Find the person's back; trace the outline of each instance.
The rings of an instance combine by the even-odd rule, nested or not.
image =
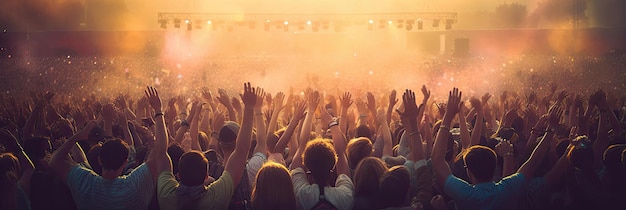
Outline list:
[[[150,170],[146,164],[141,165],[127,175],[121,176],[116,176],[124,169],[126,164],[128,153],[127,145],[118,139],[108,141],[103,144],[101,153],[99,158],[103,169],[103,176],[98,175],[93,171],[77,164],[71,167],[67,175],[67,183],[78,209],[146,209],[154,191],[154,187]],[[120,156],[114,159],[113,156]]]

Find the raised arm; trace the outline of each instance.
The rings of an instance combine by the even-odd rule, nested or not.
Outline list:
[[[303,153],[307,143],[310,138],[311,124],[314,117],[314,113],[316,108],[320,101],[319,94],[317,91],[310,93],[307,100],[307,112],[304,119],[300,133],[300,136],[298,140],[298,149],[294,155],[293,160],[291,164],[290,169],[294,169],[299,167],[303,167],[302,158],[302,153]]]
[[[199,120],[199,116],[203,106],[203,103],[199,103],[197,102],[192,105],[192,107],[190,113],[190,117],[191,117],[189,122],[190,124],[190,131],[189,129],[191,140],[191,149],[194,150],[198,151],[202,151],[202,148],[200,147],[199,140],[199,124],[200,124]]]
[[[489,94],[485,94],[483,97],[483,102],[481,102],[476,99],[471,99],[470,102],[477,115],[475,125],[472,131],[469,144],[468,147],[471,146],[476,145],[480,143],[480,139],[482,135],[483,129],[483,120],[485,113],[483,109],[483,104],[486,104],[490,96]]]
[[[254,88],[251,87],[250,83],[244,83],[244,91],[242,95],[240,95],[244,105],[243,110],[242,122],[237,136],[235,149],[226,163],[224,170],[231,174],[233,181],[233,186],[237,186],[241,179],[244,172],[248,154],[251,144],[252,132],[254,117],[254,108],[257,99]]]
[[[4,129],[0,129],[0,138],[3,144],[7,147],[8,151],[12,151],[14,155],[18,158],[21,171],[22,174],[18,182],[21,187],[24,191],[27,196],[30,197],[31,183],[31,178],[33,174],[35,169],[34,165],[20,144],[15,136],[11,134],[8,130]]]
[[[86,139],[91,131],[96,125],[96,121],[90,121],[85,128],[77,133],[71,137],[53,153],[50,162],[50,166],[55,172],[63,181],[64,183],[67,182],[67,176],[72,167],[76,165],[77,163],[71,160],[68,154],[73,147],[78,146],[77,141],[82,139]]]
[[[154,110],[155,114],[154,116],[155,126],[155,142],[153,147],[150,152],[146,162],[150,170],[152,175],[153,181],[156,184],[159,174],[164,171],[172,171],[172,165],[171,160],[168,154],[167,155],[168,138],[166,126],[162,108],[162,102],[157,90],[153,87],[148,87],[145,94],[150,105]]]
[[[257,136],[256,134],[257,143],[254,150],[254,153],[259,153],[268,154],[267,141],[267,134],[265,122],[263,116],[262,108],[264,99],[266,94],[262,88],[258,87],[255,90],[255,94],[257,98],[255,103],[254,110],[255,114],[254,119],[256,130]]]
[[[302,102],[300,103],[296,103],[294,107],[295,108],[293,117],[287,128],[283,134],[279,139],[274,148],[273,147],[271,153],[282,153],[283,152],[290,141],[294,132],[294,131],[298,125],[300,120],[304,117],[306,105],[306,104]],[[290,148],[291,151],[294,148]]]
[[[353,102],[352,97],[350,92],[346,92],[341,96],[339,97],[341,108],[340,122],[339,126],[342,132],[343,132],[347,134],[348,124],[348,110],[350,106],[351,106]]]
[[[219,96],[217,98],[221,104],[222,104],[227,108],[228,114],[228,118],[230,121],[237,122],[237,118],[232,104],[231,103],[230,98],[224,89],[218,89]]]
[[[330,115],[330,113],[325,109],[321,109],[320,113],[322,120],[322,124],[327,125],[331,131],[332,138],[334,147],[338,157],[336,166],[336,170],[337,174],[344,174],[350,177],[351,175],[346,155],[346,150],[347,142],[343,133],[340,129],[338,125],[338,119]]]
[[[405,130],[406,128],[405,135],[409,135],[408,140],[409,145],[411,152],[409,159],[416,161],[424,159],[424,155],[421,135],[418,128],[418,116],[420,111],[416,104],[415,93],[409,89],[406,89],[403,98],[404,112],[397,112],[406,120]]]
[[[272,104],[268,104],[268,105],[273,107],[273,111],[269,122],[267,126],[267,135],[271,134],[276,131],[277,124],[278,118],[280,114],[284,107],[284,97],[285,97],[284,93],[280,92],[278,92],[272,101]]]
[[[448,138],[450,134],[449,130],[453,119],[456,114],[457,114],[461,100],[460,101],[462,93],[455,87],[449,94],[448,101],[442,122],[437,133],[436,139],[433,147],[432,158],[432,162],[433,168],[438,185],[442,189],[444,188],[444,184],[447,178],[451,173],[451,171],[445,159],[448,143]]]
[[[529,159],[519,168],[517,172],[523,174],[528,181],[530,177],[532,177],[537,168],[540,164],[544,156],[548,150],[550,142],[552,139],[554,132],[553,130],[558,127],[561,115],[562,115],[563,111],[562,109],[556,106],[552,106],[549,110],[548,117],[548,127],[545,132],[539,143],[535,148],[532,153]]]

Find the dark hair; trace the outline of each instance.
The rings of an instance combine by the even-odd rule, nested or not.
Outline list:
[[[102,146],[101,144],[94,144],[88,151],[86,155],[88,161],[93,171],[100,175],[102,174],[102,165],[101,167],[99,160],[98,162],[98,158],[101,152]]]
[[[567,158],[570,164],[575,168],[579,170],[593,170],[594,156],[592,145],[587,136],[580,136],[573,140],[574,142],[578,142],[574,148],[570,150],[568,154],[567,153]]]
[[[176,142],[174,142],[169,145],[167,149],[167,152],[171,159],[172,160],[173,174],[175,174],[179,171],[178,170],[179,161],[181,157],[185,152],[180,143]]]
[[[205,132],[201,131],[199,131],[198,138],[199,144],[202,151],[205,151],[209,149],[209,142],[210,140],[208,136]]]
[[[382,206],[383,208],[392,207],[397,207],[403,204],[407,197],[410,185],[410,175],[408,169],[404,166],[394,166],[388,170],[382,175],[380,179],[379,184]]]
[[[35,162],[38,160],[42,159],[48,154],[45,152],[51,152],[51,143],[49,138],[48,137],[40,136],[36,136],[24,140],[23,146],[24,150],[29,157]]]
[[[204,155],[204,154],[197,151],[190,151],[183,154],[180,158],[178,166],[178,178],[180,179],[180,183],[187,186],[195,186],[203,184],[207,174],[208,161]]]
[[[361,160],[372,155],[373,150],[373,146],[369,138],[363,137],[359,137],[354,139],[350,140],[346,148],[346,150],[348,161],[349,167],[354,170]]]
[[[365,197],[369,199],[379,199],[379,187],[378,183],[382,174],[387,171],[387,167],[384,162],[380,159],[375,157],[367,157],[360,161],[356,168],[353,175],[354,189],[354,197]]]
[[[17,209],[17,205],[16,200],[17,195],[15,185],[19,179],[20,173],[20,168],[18,160],[19,159],[10,153],[2,153],[0,156],[0,193],[2,193],[2,196],[0,196],[0,209]]]
[[[467,168],[474,176],[478,182],[487,182],[492,181],[497,161],[495,152],[491,148],[479,145],[475,145],[467,149],[467,150],[463,157],[464,163]]]
[[[625,148],[626,150],[626,144],[615,144],[610,146],[604,151],[603,158],[603,163],[606,168],[607,173],[619,173],[620,171],[624,171],[624,168],[626,168],[622,163],[622,154],[624,150]]]
[[[324,186],[327,184],[330,177],[331,171],[334,167],[337,161],[337,155],[335,151],[333,146],[328,139],[323,139],[319,138],[308,142],[302,156],[304,166],[310,171],[313,178],[319,185]]]
[[[364,125],[360,125],[362,126],[358,126],[355,131],[355,138],[362,137],[366,137],[370,139],[372,138],[372,133],[370,129],[366,126]]]
[[[106,141],[102,146],[101,151],[99,155],[99,159],[103,170],[116,170],[120,168],[127,160],[129,152],[128,146],[125,142],[118,138],[114,138]]]

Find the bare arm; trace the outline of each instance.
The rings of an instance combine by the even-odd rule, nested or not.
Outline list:
[[[242,123],[237,136],[235,149],[226,163],[224,170],[230,173],[232,177],[233,181],[233,186],[237,186],[241,179],[245,169],[246,169],[245,164],[246,164],[248,152],[251,144],[254,111],[254,107],[256,102],[256,96],[254,92],[254,88],[250,87],[250,83],[244,83],[244,92],[241,96],[244,104],[242,120]]]
[[[447,148],[449,132],[449,128],[455,115],[457,114],[461,96],[462,95],[456,87],[451,91],[450,91],[447,105],[443,120],[440,126],[434,145],[432,155],[432,163],[435,174],[437,181],[438,186],[443,190],[444,186],[447,177],[452,173],[445,159],[445,155]]]
[[[24,191],[28,198],[30,196],[31,184],[31,178],[33,174],[35,169],[34,165],[28,156],[24,151],[22,147],[15,136],[11,134],[8,130],[0,129],[0,138],[4,138],[1,141],[7,148],[15,154],[19,161],[19,165],[22,172],[22,174],[18,182],[21,187]]]
[[[165,121],[162,109],[162,104],[161,99],[156,89],[152,87],[148,87],[145,93],[147,97],[149,103],[156,113],[154,117],[156,122],[155,127],[155,141],[154,146],[151,150],[147,159],[146,162],[151,172],[153,180],[155,184],[157,183],[159,174],[164,171],[172,171],[172,165],[170,157],[167,153],[168,139],[167,130],[165,125]]]
[[[345,153],[346,149],[347,143],[345,136],[336,123],[338,123],[337,118],[333,118],[328,112],[329,111],[325,110],[320,110],[322,121],[322,123],[328,125],[331,132],[334,147],[338,157],[336,168],[337,174],[344,174],[348,176],[351,176],[350,170],[348,164],[347,158]],[[335,122],[332,125],[331,122]]]
[[[191,145],[191,149],[193,150],[200,151],[202,150],[199,143],[199,123],[198,119],[203,105],[202,103],[194,103],[190,112],[190,129]]]
[[[77,133],[69,139],[54,152],[50,161],[50,166],[55,172],[63,181],[63,182],[67,182],[67,176],[72,167],[76,165],[75,161],[70,160],[68,154],[73,147],[77,146],[77,141],[81,139],[86,139],[91,130],[96,126],[96,121],[90,121],[85,128]]]
[[[310,137],[311,124],[314,117],[314,113],[316,108],[320,101],[318,92],[312,92],[309,96],[307,106],[307,111],[302,127],[298,143],[298,149],[294,155],[292,163],[289,169],[294,169],[299,167],[303,167],[302,162],[302,154]]]
[[[263,118],[262,108],[263,106],[263,102],[265,97],[265,93],[263,89],[258,86],[255,91],[256,98],[256,103],[254,107],[255,114],[254,119],[256,129],[257,137],[257,143],[254,150],[254,153],[259,153],[268,154],[267,141],[267,134],[265,122]]]
[[[536,146],[529,159],[519,168],[517,172],[523,174],[526,179],[532,177],[537,168],[540,164],[549,147],[549,143],[553,135],[552,129],[558,126],[561,114],[563,113],[563,109],[553,106],[549,111],[549,115],[548,120],[549,124],[547,129],[544,135],[537,146]]]
[[[294,116],[291,121],[287,127],[287,128],[276,144],[274,148],[272,149],[272,153],[280,153],[282,154],[285,149],[285,148],[290,141],[294,132],[294,131],[298,125],[299,121],[301,120],[304,115],[305,107],[306,109],[305,103],[299,103],[294,106],[295,110],[294,112]],[[293,148],[295,147],[290,147],[290,152]]]
[[[280,114],[284,107],[283,101],[285,96],[283,92],[278,92],[272,102],[273,104],[270,105],[274,108],[273,109],[272,115],[268,124],[267,134],[269,135],[270,134],[276,131],[277,124],[278,118]]]

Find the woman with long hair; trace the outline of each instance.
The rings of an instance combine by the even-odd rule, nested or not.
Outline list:
[[[261,168],[257,174],[255,183],[253,187],[251,198],[252,206],[254,210],[274,209],[278,210],[285,209],[296,209],[296,200],[293,186],[289,172],[286,167],[278,163],[271,161],[267,161]]]

